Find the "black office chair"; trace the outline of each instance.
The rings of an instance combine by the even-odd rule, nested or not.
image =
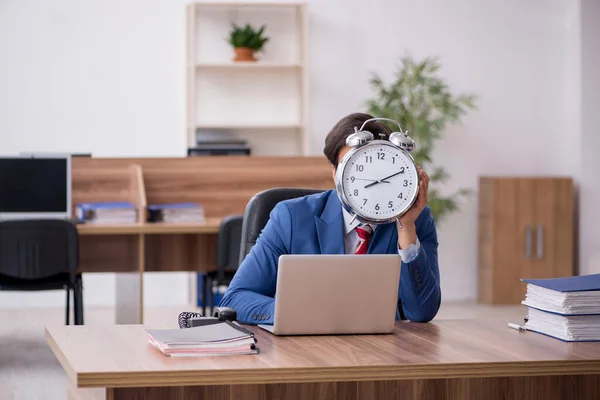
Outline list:
[[[210,298],[209,309],[212,316],[215,303],[213,286],[229,285],[233,277],[239,266],[239,258],[243,215],[232,215],[224,218],[220,225],[217,237],[217,247],[216,262],[218,270],[205,274],[203,282],[203,297],[205,300],[205,308],[207,304],[206,300]],[[210,294],[206,292],[210,289]]]
[[[281,201],[318,193],[323,192],[323,190],[294,188],[276,188],[265,190],[254,195],[247,204],[243,218],[243,222],[241,240],[241,245],[239,259],[240,264],[249,252],[256,242],[261,232],[267,223],[271,212],[276,205]]]
[[[255,195],[249,202],[246,208],[243,221],[242,232],[241,246],[239,262],[240,264],[250,251],[256,242],[262,230],[268,221],[270,213],[277,203],[281,201],[321,192],[324,190],[288,188],[276,188],[263,191]],[[398,299],[398,308],[401,319],[406,320],[402,307],[402,303]]]
[[[0,222],[0,290],[28,291],[51,290],[65,289],[67,294],[66,305],[66,324],[70,325],[70,293],[73,289],[75,325],[83,325],[82,279],[80,274],[77,274],[78,264],[78,234],[75,225],[65,220],[8,220]]]

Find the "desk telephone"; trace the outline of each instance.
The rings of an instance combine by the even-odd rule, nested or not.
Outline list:
[[[204,317],[201,313],[191,312],[182,312],[179,316],[179,327],[182,329],[219,323],[225,321],[236,322],[237,314],[234,309],[226,307],[215,307],[212,317]]]

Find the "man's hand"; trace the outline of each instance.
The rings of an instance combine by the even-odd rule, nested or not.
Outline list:
[[[399,224],[397,221],[398,237],[398,244],[400,249],[403,249],[407,247],[411,244],[416,244],[417,237],[415,225],[415,222],[418,217],[425,208],[428,201],[428,191],[429,177],[419,166],[417,168],[420,180],[419,185],[419,193],[415,202],[406,214],[404,214],[400,219]]]

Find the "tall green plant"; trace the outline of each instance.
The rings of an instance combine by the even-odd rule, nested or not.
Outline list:
[[[430,176],[429,203],[434,217],[438,221],[459,208],[459,199],[470,194],[472,190],[462,189],[444,198],[434,184],[444,182],[450,177],[442,166],[435,166],[431,157],[435,142],[441,138],[444,128],[450,123],[458,122],[470,109],[475,109],[476,96],[472,94],[452,94],[447,84],[437,75],[441,66],[438,58],[429,57],[422,60],[415,60],[410,56],[404,56],[395,71],[393,79],[387,84],[377,73],[372,73],[369,82],[375,96],[367,101],[368,112],[375,117],[389,118],[398,121],[416,142],[416,149],[413,154],[414,159]]]

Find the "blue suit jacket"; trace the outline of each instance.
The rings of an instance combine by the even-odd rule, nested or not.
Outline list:
[[[281,202],[272,210],[269,220],[255,244],[240,266],[220,304],[237,310],[238,321],[249,324],[272,324],[274,316],[274,299],[276,288],[278,259],[281,254],[344,254],[344,223],[341,205],[335,191],[331,190],[321,193]],[[438,244],[436,228],[428,206],[416,220],[416,231],[421,245],[418,256],[408,264],[402,261],[399,294],[405,315],[411,321],[426,322],[434,318],[439,308],[441,297],[437,250]],[[397,229],[394,223],[377,226],[368,249],[369,254],[397,254]]]

